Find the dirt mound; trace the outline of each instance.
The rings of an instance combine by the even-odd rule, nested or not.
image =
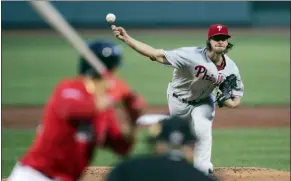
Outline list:
[[[290,179],[290,172],[282,171],[271,169],[264,168],[250,167],[220,167],[215,169],[215,175],[223,181],[289,181]],[[85,174],[83,178],[82,177],[82,181],[103,181],[104,176],[105,176],[110,169],[110,167],[89,167],[85,172]]]
[[[224,181],[289,181],[290,179],[290,172],[285,171],[281,171],[273,169],[262,168],[254,167],[222,167],[220,168],[216,168],[215,171],[215,175]]]
[[[106,174],[110,171],[111,167],[88,167],[85,171],[83,178],[82,177],[81,181],[103,181],[105,176],[106,176]]]
[[[289,181],[290,179],[290,172],[285,171],[281,171],[273,169],[262,168],[254,167],[217,167],[219,168],[215,168],[215,175],[222,181]],[[85,171],[85,173],[81,180],[82,181],[104,181],[104,178],[109,171],[110,171],[111,167],[88,167]],[[5,179],[2,179],[2,181],[5,181]]]

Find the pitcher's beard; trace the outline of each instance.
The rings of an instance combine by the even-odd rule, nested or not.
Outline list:
[[[214,53],[219,54],[223,54],[225,52],[226,48],[222,47],[217,47],[219,48],[214,49]]]

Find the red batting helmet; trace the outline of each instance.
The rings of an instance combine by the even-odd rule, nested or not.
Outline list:
[[[224,25],[220,24],[213,24],[215,25],[211,25],[208,30],[208,39],[212,38],[213,36],[220,35],[224,35],[228,37],[229,38],[231,37],[228,32],[228,28]]]

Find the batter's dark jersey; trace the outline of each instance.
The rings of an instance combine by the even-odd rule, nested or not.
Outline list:
[[[161,155],[150,155],[146,156],[143,156],[132,158],[121,163],[114,168],[109,174],[106,179],[106,181],[214,181],[213,179],[205,175],[203,172],[199,171],[195,168],[189,163],[185,160],[179,156]]]

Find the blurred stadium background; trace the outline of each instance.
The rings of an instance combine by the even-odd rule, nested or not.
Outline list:
[[[227,128],[216,129],[214,133],[214,151],[213,155],[214,163],[219,166],[257,166],[290,170],[290,112],[289,108],[290,104],[290,2],[263,2],[255,1],[233,2],[137,2],[52,2],[86,40],[99,39],[111,39],[118,42],[112,34],[109,25],[105,20],[106,13],[114,13],[117,17],[116,24],[125,27],[132,36],[157,48],[171,49],[186,46],[204,46],[207,34],[207,27],[213,23],[220,23],[228,25],[233,36],[231,40],[235,45],[234,49],[229,53],[239,66],[245,86],[245,95],[243,99],[243,107],[247,107],[241,114],[238,110],[230,116],[231,110],[218,112],[221,116],[217,118],[217,125],[227,119],[235,126],[235,120],[243,117],[245,124],[254,124],[258,121],[260,125],[268,128],[255,127],[251,129]],[[2,176],[6,177],[17,159],[26,149],[34,134],[34,125],[24,131],[19,127],[29,124],[24,120],[31,119],[35,124],[40,120],[41,108],[36,107],[44,104],[56,82],[62,78],[75,75],[78,55],[74,49],[43,21],[27,2],[7,2],[2,2],[2,116]],[[123,66],[118,74],[126,80],[128,84],[142,94],[150,105],[163,106],[166,111],[166,86],[171,79],[172,69],[168,67],[158,65],[139,55],[124,45],[123,47],[125,53]],[[109,153],[101,152],[93,164],[102,166],[109,165],[118,160]],[[139,143],[136,147],[134,154],[144,152],[145,144]],[[37,113],[29,113],[33,109],[38,109]],[[258,117],[269,120],[255,120]],[[278,124],[277,128],[269,128]]]
[[[129,33],[135,35],[135,37],[153,46],[168,49],[184,46],[203,46],[206,40],[207,26],[213,23],[224,23],[230,27],[230,32],[234,35],[231,41],[236,45],[230,55],[238,64],[246,84],[246,95],[243,103],[258,104],[289,104],[289,98],[290,82],[286,80],[289,76],[290,44],[289,36],[290,16],[290,2],[285,2],[54,2],[54,4],[74,27],[81,29],[80,33],[88,40],[99,38],[107,38],[115,40],[111,33],[110,26],[105,20],[106,13],[113,12],[117,17],[117,24],[129,28]],[[76,61],[78,57],[75,50],[68,46],[67,42],[59,37],[57,33],[50,29],[27,2],[2,2],[3,54],[3,91],[2,104],[42,104],[49,94],[52,87],[57,80],[65,76],[70,76],[75,74]],[[171,77],[172,69],[156,65],[124,46],[125,56],[124,66],[120,73],[133,87],[141,92],[151,104],[166,104],[165,91],[167,84]],[[141,81],[142,76],[145,83]]]

